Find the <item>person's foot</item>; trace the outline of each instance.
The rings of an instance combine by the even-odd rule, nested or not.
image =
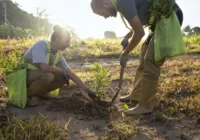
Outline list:
[[[127,115],[132,115],[145,114],[151,113],[153,110],[152,108],[147,108],[140,105],[137,105],[137,106],[123,112]]]
[[[130,94],[123,96],[120,97],[120,101],[123,102],[128,102],[133,100],[138,101],[140,100],[139,97],[135,96],[135,94],[131,94],[130,92]]]
[[[39,98],[34,96],[35,97],[29,97],[27,101],[27,105],[32,106],[37,106],[38,104]]]

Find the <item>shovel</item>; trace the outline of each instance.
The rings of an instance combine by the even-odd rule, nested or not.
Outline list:
[[[115,95],[112,99],[111,103],[110,104],[111,107],[113,103],[119,94],[121,90],[121,88],[123,81],[124,70],[125,66],[121,66],[120,73],[120,78],[117,91],[116,91]],[[128,45],[128,42],[121,44],[123,48],[124,51]]]
[[[110,104],[111,107],[113,103],[117,97],[121,90],[121,88],[123,81],[124,68],[126,67],[122,66],[121,65],[120,74],[120,78],[118,86],[118,88],[115,95],[112,99],[111,103]]]

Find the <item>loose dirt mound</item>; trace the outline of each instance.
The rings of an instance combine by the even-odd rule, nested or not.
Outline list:
[[[81,93],[74,93],[70,96],[61,98],[62,99],[56,99],[52,100],[52,102],[48,107],[47,109],[50,111],[65,111],[77,114],[81,114],[85,115],[89,117],[93,117],[97,118],[108,117],[109,113],[109,107],[108,109],[109,102],[105,101],[99,101],[98,103],[96,102],[95,104],[92,102],[86,100]]]

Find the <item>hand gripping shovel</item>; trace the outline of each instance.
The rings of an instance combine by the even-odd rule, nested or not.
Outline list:
[[[111,103],[110,104],[111,107],[113,103],[117,97],[121,90],[121,88],[123,81],[124,70],[125,66],[121,66],[120,73],[120,78],[118,86],[118,88],[115,95],[112,99]],[[124,51],[128,45],[128,43],[124,43],[126,44],[121,44],[123,48]]]

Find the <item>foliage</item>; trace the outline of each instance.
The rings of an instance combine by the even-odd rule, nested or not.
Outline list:
[[[129,108],[129,106],[125,103],[123,106],[125,110],[128,110]]]
[[[19,64],[22,58],[23,54],[27,51],[29,47],[33,45],[35,42],[36,41],[40,39],[46,39],[46,37],[41,37],[43,38],[38,37],[40,38],[36,38],[30,39],[24,38],[17,40],[12,39],[8,38],[7,40],[0,40],[0,71],[3,72],[3,75],[6,75],[11,73],[19,69],[20,67],[20,65]]]
[[[7,22],[5,22],[9,25],[4,25],[5,23],[4,14],[0,14],[0,26],[1,24],[0,31],[0,38],[7,39],[5,38],[12,37],[10,38],[17,37],[28,37],[45,35],[49,35],[52,31],[52,27],[53,25],[49,22],[48,18],[48,14],[47,14],[45,9],[40,10],[38,7],[37,12],[37,16],[35,16],[32,14],[30,14],[25,11],[21,9],[17,3],[12,1],[13,0],[5,0],[6,5],[7,9]],[[73,28],[69,26],[67,28],[71,33],[73,38],[78,38],[78,37]],[[0,13],[4,13],[4,9],[3,6],[4,2],[0,2]]]
[[[114,33],[116,32],[110,31],[105,31],[104,36],[106,38],[117,38],[116,34]]]
[[[92,83],[90,83],[90,87],[97,93],[97,97],[98,96],[102,99],[104,99],[106,96],[106,92],[111,82],[111,79],[109,78],[109,74],[107,69],[106,69],[101,65],[97,63],[95,63],[91,69],[92,72],[94,72],[93,79],[92,78]]]
[[[26,48],[16,47],[11,49],[7,48],[2,48],[2,50],[0,52],[0,58],[1,56],[0,63],[1,67],[0,69],[3,73],[5,75],[9,74],[19,69],[20,67],[20,65],[19,65],[22,58],[22,55],[25,49]]]
[[[188,53],[196,53],[200,52],[200,36],[194,35],[186,37],[185,36],[184,41],[185,42],[187,49]]]
[[[191,29],[189,25],[188,25],[182,29],[184,30],[182,31],[186,32],[190,32]]]
[[[172,10],[175,2],[175,0],[171,0],[171,2],[170,4],[168,0],[149,0],[152,1],[152,6],[150,7],[150,11],[152,15],[153,16],[154,16],[156,20],[159,20],[163,17],[168,17]]]
[[[71,42],[71,46],[68,48],[66,50],[63,54],[68,60],[71,59],[82,59],[90,57],[100,58],[103,57],[103,58],[108,57],[116,57],[118,58],[122,51],[122,47],[120,45],[120,39],[86,39],[84,40],[72,40]],[[130,56],[138,56],[141,44],[139,44],[130,54]]]
[[[98,39],[89,39],[85,40],[81,40],[81,41],[76,40],[72,41],[71,45],[72,46],[62,53],[67,60],[72,59],[78,59],[92,57],[115,57],[113,56],[119,57],[120,54],[122,50],[122,48],[120,45],[120,41],[119,39],[113,40],[106,39],[102,40]],[[31,38],[11,39],[9,38],[5,40],[0,40],[0,70],[6,73],[9,73],[13,71],[17,68],[20,58],[27,49],[34,44],[36,40],[43,39],[47,39],[47,37],[37,37],[39,38],[35,38],[29,39]],[[184,39],[185,45],[186,43],[188,53],[198,53],[200,50],[200,36],[196,36],[194,35],[189,37],[185,37]],[[134,49],[130,55],[133,56],[138,56],[139,54],[140,44],[138,47]]]
[[[0,25],[0,38],[5,39],[9,37],[12,38],[20,38],[29,37],[33,37],[38,35],[37,32],[38,31],[34,31],[29,29],[23,29],[19,27],[14,27],[13,25],[9,25],[3,24],[4,25]]]
[[[189,33],[189,36],[194,35],[200,35],[200,27],[195,27],[191,29]]]
[[[15,3],[11,0],[6,0],[7,14],[7,19],[10,25],[16,26],[25,29],[29,29],[34,30],[34,31],[39,29],[39,27],[46,27],[44,31],[47,35],[48,34],[50,33],[52,28],[52,24],[50,24],[47,18],[44,18],[36,17],[32,14],[30,14],[23,10],[18,7],[18,4]],[[3,24],[4,22],[4,14],[0,14],[0,24]],[[0,13],[4,13],[3,2],[0,2]]]
[[[23,119],[15,117],[11,117],[13,118],[8,117],[6,124],[0,131],[0,139],[3,140],[60,140],[65,138],[66,136],[62,133],[64,129],[62,131],[61,127],[58,126],[56,122],[52,122],[52,123],[47,120],[47,117],[43,116],[44,115],[40,115],[36,117],[32,117],[32,116],[28,119]]]

